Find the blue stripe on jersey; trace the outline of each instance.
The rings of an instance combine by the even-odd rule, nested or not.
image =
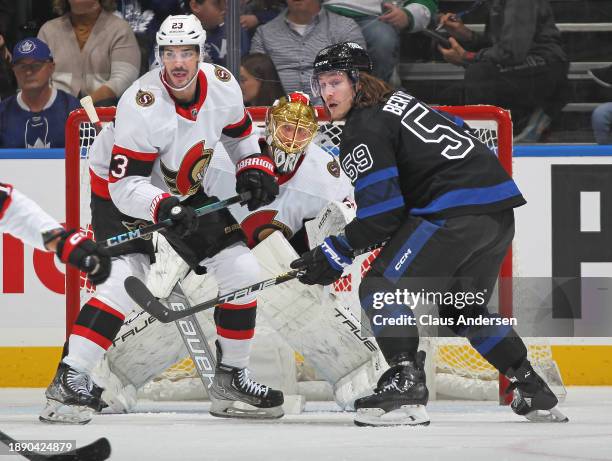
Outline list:
[[[355,183],[355,192],[359,191],[365,188],[381,181],[395,177],[399,175],[397,167],[390,167],[375,172],[357,180]]]
[[[506,337],[511,330],[511,326],[507,325],[499,325],[494,328],[489,336],[481,336],[481,332],[479,332],[479,336],[474,337],[470,339],[471,345],[483,356],[487,353],[491,351],[494,347]]]
[[[401,197],[402,195],[398,176],[379,181],[357,190],[355,188],[355,201],[359,208],[367,208],[397,197]]]
[[[383,275],[388,280],[395,284],[404,273],[415,258],[427,242],[440,227],[428,221],[423,221],[415,230],[402,246],[392,259]]]
[[[387,200],[379,202],[374,205],[365,207],[358,206],[356,214],[357,218],[363,219],[379,214],[387,212],[394,209],[404,207],[405,203],[403,197],[404,196],[399,195]]]
[[[434,109],[434,111],[451,121],[457,125],[458,127],[463,128],[465,127],[465,121],[461,117],[439,109]]]
[[[413,215],[425,215],[434,213],[451,208],[463,206],[491,204],[497,202],[522,194],[512,179],[507,181],[490,187],[477,188],[459,189],[450,191],[436,198],[423,208],[414,208],[409,212]]]

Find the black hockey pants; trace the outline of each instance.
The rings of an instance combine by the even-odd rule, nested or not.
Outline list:
[[[419,339],[418,318],[411,324],[393,324],[395,319],[405,319],[416,314],[411,308],[411,298],[406,297],[407,292],[426,296],[437,304],[440,318],[445,319],[452,333],[467,337],[478,352],[502,372],[516,363],[520,363],[526,355],[526,347],[510,326],[465,327],[457,324],[458,317],[498,317],[488,312],[487,306],[499,273],[501,264],[514,237],[514,215],[511,209],[495,213],[455,217],[437,221],[431,221],[411,215],[402,227],[395,233],[374,262],[371,269],[362,281],[359,291],[362,308],[369,319],[371,328],[388,362],[401,353],[412,355],[417,351]],[[401,295],[383,297],[385,293],[397,293]]]

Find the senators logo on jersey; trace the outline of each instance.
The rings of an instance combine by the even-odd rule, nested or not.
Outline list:
[[[185,156],[184,156],[178,171],[174,171],[161,162],[160,165],[164,180],[169,189],[173,194],[185,196],[194,194],[200,189],[202,180],[213,153],[213,148],[205,149],[205,141],[200,141],[190,148]]]
[[[217,79],[223,82],[227,82],[231,79],[231,75],[229,71],[224,68],[220,66],[215,65],[214,75],[215,75]]]
[[[338,178],[340,177],[340,167],[336,160],[334,159],[327,164],[327,169],[328,171],[333,177]]]
[[[139,106],[146,107],[150,106],[155,102],[155,98],[153,94],[151,92],[147,91],[139,90],[135,96],[136,102]]]
[[[251,248],[260,242],[259,234],[266,229],[279,230],[282,232],[286,239],[290,239],[293,234],[292,230],[285,224],[273,218],[278,214],[278,210],[260,210],[248,215],[240,224],[248,240],[248,246]]]

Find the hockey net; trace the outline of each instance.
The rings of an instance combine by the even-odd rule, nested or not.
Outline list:
[[[508,383],[469,344],[466,340],[458,338],[430,338],[427,348],[435,375],[435,385],[429,378],[429,386],[436,389],[438,394],[454,398],[508,401],[503,391]],[[77,110],[70,115],[66,127],[66,220],[69,229],[79,227],[85,232],[91,233],[89,203],[90,192],[87,162],[88,150],[96,135],[95,129],[89,122],[84,110]],[[509,113],[495,106],[443,106],[438,109],[463,118],[475,130],[479,139],[495,152],[504,168],[512,175],[512,125]],[[68,267],[66,288],[67,308],[67,336],[78,314],[82,302],[94,289],[83,273]],[[502,265],[498,287],[500,315],[512,316],[512,255],[510,250]],[[326,121],[326,116],[322,108],[318,108],[320,123],[319,132],[314,141],[324,149],[337,155],[343,125]],[[550,344],[544,341],[527,340],[529,359],[540,369],[556,371]],[[339,280],[333,287],[337,293],[356,292],[360,279],[367,271],[375,257],[374,253],[365,257],[358,269]],[[189,357],[165,372],[163,377],[165,382],[175,382],[195,377],[195,367]],[[266,108],[256,107],[248,109],[255,124],[264,125]],[[115,108],[96,108],[102,123],[114,119]],[[299,355],[296,362],[301,365]],[[286,366],[296,366],[292,363]]]

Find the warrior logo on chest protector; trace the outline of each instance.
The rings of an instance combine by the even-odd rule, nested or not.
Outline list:
[[[163,162],[159,163],[163,174],[165,183],[173,194],[185,196],[194,194],[200,189],[202,179],[209,164],[213,152],[213,148],[205,149],[205,141],[200,141],[190,148],[182,160],[178,171],[175,171],[166,166]]]

